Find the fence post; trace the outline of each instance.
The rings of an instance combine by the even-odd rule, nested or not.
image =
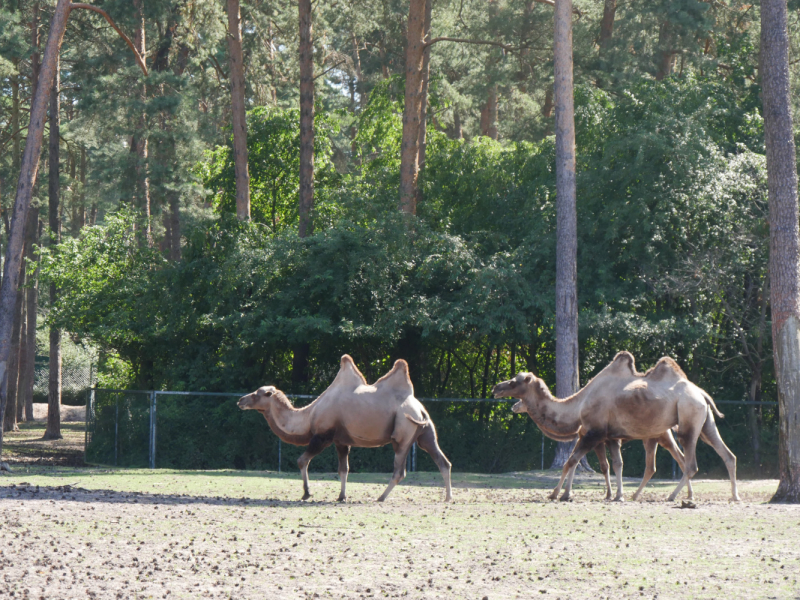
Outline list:
[[[417,445],[415,441],[412,447],[412,472],[416,472],[417,470]]]
[[[282,444],[280,438],[278,438],[278,473],[281,473],[281,464]]]
[[[157,399],[157,392],[153,390],[150,394],[150,442],[149,455],[150,469],[155,469],[156,459],[156,421]]]
[[[544,468],[544,461],[545,441],[545,437],[543,433],[542,433],[541,458],[541,469],[543,472]]]
[[[84,451],[84,464],[86,461],[86,456],[88,444],[88,432],[91,420],[90,419],[93,410],[95,389],[89,389],[88,391],[86,404],[85,411],[85,428]]]

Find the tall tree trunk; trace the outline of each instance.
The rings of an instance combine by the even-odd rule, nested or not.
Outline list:
[[[556,385],[558,398],[566,398],[579,390],[578,358],[577,266],[576,174],[572,47],[572,0],[555,0],[554,57],[555,79],[554,85],[556,136],[556,193],[557,217],[555,336],[556,340]],[[562,468],[575,443],[569,442],[558,443],[555,460],[550,468]]]
[[[39,49],[40,45],[39,24],[39,4],[38,1],[34,3],[32,10],[32,16],[30,25],[31,29],[31,45],[32,49],[31,58],[31,107],[37,89],[40,70],[40,60]]]
[[[659,32],[656,73],[656,80],[662,80],[667,77],[672,73],[675,52],[673,46],[672,24],[668,21],[664,21],[661,26]]]
[[[33,392],[35,377],[36,336],[39,285],[38,280],[40,259],[34,254],[34,246],[39,243],[39,233],[40,227],[38,210],[29,210],[28,222],[25,236],[30,238],[26,243],[26,258],[30,261],[36,261],[37,265],[36,270],[29,281],[29,285],[26,291],[26,315],[27,321],[26,338],[23,343],[23,355],[25,363],[23,382],[20,387],[25,409],[25,421],[29,422],[33,421]]]
[[[400,211],[410,215],[416,214],[416,195],[419,167],[419,138],[421,111],[425,33],[425,10],[426,0],[411,0],[410,4],[407,31],[406,70],[405,95],[401,152],[400,187]]]
[[[608,49],[612,40],[615,15],[617,8],[617,0],[604,0],[604,6],[599,39],[600,53],[602,57]]]
[[[748,406],[748,423],[751,433],[751,443],[753,448],[754,462],[757,469],[761,469],[761,437],[760,433],[761,421],[761,411],[760,406],[752,404]],[[752,402],[759,402],[761,397],[761,366],[759,363],[751,375],[751,380],[748,389],[748,400]]]
[[[422,93],[420,115],[419,144],[418,167],[419,173],[423,172],[426,160],[427,136],[426,137],[427,123],[428,89],[429,89],[430,69],[430,53],[431,49],[428,45],[423,52],[422,81]],[[431,24],[432,0],[426,0],[425,9],[425,19],[424,23],[425,31],[425,41],[428,42],[431,38]],[[419,205],[423,200],[423,191],[418,181],[416,193],[416,204]]]
[[[39,83],[32,100],[31,118],[20,170],[20,175],[15,200],[14,211],[10,228],[0,294],[0,420],[4,416],[7,399],[10,354],[14,307],[18,287],[24,238],[24,230],[32,193],[38,170],[49,92],[57,71],[57,61],[70,9],[70,0],[58,0],[51,23],[44,59],[38,79]],[[2,434],[0,434],[0,452],[2,449]]]
[[[299,56],[300,78],[300,150],[299,191],[299,224],[298,233],[301,238],[307,237],[313,233],[314,184],[314,93],[312,26],[312,9],[311,0],[299,0]]]
[[[780,483],[772,502],[800,503],[800,238],[798,226],[797,168],[790,98],[790,81],[788,55],[787,0],[763,0],[761,4],[761,54],[760,58],[768,185],[770,234],[770,258],[769,263],[774,361],[780,414],[779,447]]]
[[[151,206],[148,161],[148,148],[147,123],[146,116],[142,114],[137,125],[138,131],[131,137],[130,152],[134,154],[136,182],[134,196],[134,201],[141,225],[141,240],[152,247]],[[139,25],[136,30],[134,37],[134,47],[141,57],[146,57],[146,35],[143,2],[145,0],[133,0],[133,4],[138,14]],[[146,83],[142,85],[141,96],[143,102],[147,102],[147,87]]]
[[[20,134],[20,109],[19,86],[19,79],[16,75],[11,78],[12,96],[12,110],[11,119],[12,141],[12,170],[15,175],[19,172],[21,157]]]
[[[61,234],[59,170],[60,166],[59,147],[60,112],[60,85],[58,72],[56,74],[51,92],[50,109],[49,177],[49,187],[48,191],[49,201],[49,225],[52,244],[58,244],[61,240]],[[61,385],[61,331],[51,325],[49,339],[48,416],[44,439],[50,440],[62,438],[60,427]],[[58,291],[55,285],[50,283],[50,308],[54,306],[58,298]]]
[[[19,395],[20,355],[20,345],[21,329],[24,310],[24,290],[18,288],[14,306],[14,321],[11,340],[11,354],[9,362],[7,401],[3,424],[3,431],[17,431],[17,400]],[[20,275],[19,285],[24,286],[25,280],[23,271]]]
[[[245,97],[245,87],[241,27],[241,20],[239,0],[227,0],[228,22],[228,46],[230,62],[230,70],[232,109],[233,141],[236,190],[236,207],[238,220],[250,220],[250,195],[246,120]]]
[[[482,109],[481,114],[481,134],[497,141],[498,135],[496,124],[497,118],[497,86],[493,85],[489,87],[487,95],[487,102]]]
[[[453,139],[463,139],[463,128],[459,110],[455,107],[453,114]]]
[[[85,197],[86,183],[86,152],[85,147],[82,146],[80,152],[80,166],[79,175],[80,179],[79,184],[80,184],[79,203],[81,207],[80,219],[80,230],[85,226],[86,218],[86,201]]]
[[[17,424],[23,421],[24,417],[25,393],[25,385],[27,374],[27,288],[19,291],[21,297],[20,316],[20,336],[18,366],[18,377],[16,395],[16,406],[15,429],[18,429]],[[27,273],[22,277],[23,285],[27,285],[28,278]]]

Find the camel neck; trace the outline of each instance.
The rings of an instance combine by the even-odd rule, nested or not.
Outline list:
[[[270,403],[270,407],[264,414],[273,432],[285,442],[297,445],[306,445],[310,439],[309,411],[296,409],[277,400]]]
[[[579,405],[575,395],[565,399],[557,399],[551,396],[547,397],[530,393],[525,402],[530,417],[543,429],[559,435],[570,436],[577,434],[581,424],[580,420]]]

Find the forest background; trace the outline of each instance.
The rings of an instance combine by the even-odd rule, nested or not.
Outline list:
[[[33,200],[44,223],[53,186],[60,194],[61,243],[40,226],[41,253],[29,252],[28,285],[51,285],[51,295],[38,293],[38,353],[45,354],[50,329],[64,331],[73,356],[97,355],[101,387],[217,391],[249,390],[269,382],[291,393],[318,393],[333,379],[341,353],[350,353],[370,381],[385,373],[397,357],[409,360],[417,396],[486,398],[495,382],[523,369],[554,380],[555,184],[553,121],[553,6],[535,0],[434,0],[430,35],[487,43],[442,42],[431,46],[426,141],[413,228],[398,210],[408,3],[391,0],[316,3],[312,7],[315,116],[314,189],[311,225],[300,237],[300,78],[298,4],[285,1],[241,4],[252,220],[237,221],[226,5],[202,0],[109,1],[98,3],[145,50],[146,78],[112,28],[96,14],[78,10],[69,20],[60,64],[60,131],[43,155],[60,154],[57,182],[44,167]],[[759,78],[759,5],[739,2],[579,0],[573,26],[577,144],[578,280],[581,384],[599,371],[619,349],[630,350],[644,369],[666,353],[676,358],[689,377],[719,399],[760,401],[775,399],[769,303],[767,193]],[[0,27],[0,192],[5,240],[38,57],[53,6],[47,2],[5,0]],[[752,404],[741,426],[754,473],[760,471],[764,443],[774,451],[778,439],[761,440],[764,421],[778,416]],[[509,418],[487,403],[470,413],[477,423]],[[800,3],[790,2],[790,40],[798,43]]]

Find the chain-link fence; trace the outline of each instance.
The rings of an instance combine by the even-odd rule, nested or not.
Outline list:
[[[255,411],[241,411],[236,403],[241,393],[220,393],[149,391],[92,390],[87,409],[86,462],[142,468],[296,470],[296,460],[305,449],[282,443],[270,430],[263,417]],[[542,433],[527,415],[514,415],[510,409],[510,401],[463,399],[422,399],[437,428],[440,446],[457,471],[483,473],[524,471],[548,467],[554,458],[556,444]],[[716,420],[722,437],[738,458],[739,472],[742,477],[774,477],[777,473],[777,408],[774,402],[763,402],[754,407],[743,402],[717,401],[727,418]],[[392,472],[393,452],[389,445],[378,449],[353,448],[350,457],[351,470],[355,472]],[[699,476],[727,477],[722,461],[710,447],[700,442],[698,446]],[[626,475],[637,476],[644,472],[644,453],[642,443],[632,442],[622,446]],[[312,461],[310,469],[321,473],[338,470],[335,450],[326,450]],[[409,456],[409,468],[414,470],[437,471],[427,453],[419,452]],[[667,452],[657,453],[657,476],[673,477],[675,465]],[[298,408],[311,402],[311,396],[295,396],[291,399]],[[596,459],[592,453],[588,461],[597,468]]]
[[[62,365],[62,404],[77,406],[85,404],[88,391],[97,384],[97,372],[94,364],[86,365]],[[47,403],[48,399],[49,379],[49,356],[37,356],[35,360],[33,402],[38,403]]]

